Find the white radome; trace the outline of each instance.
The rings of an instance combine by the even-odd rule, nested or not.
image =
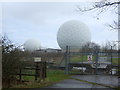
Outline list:
[[[24,44],[24,47],[25,51],[33,51],[41,49],[41,45],[39,41],[35,39],[31,39],[27,40]]]
[[[70,49],[73,50],[77,50],[79,49],[86,44],[86,43],[91,41],[91,33],[87,25],[82,22],[81,22],[77,20],[72,20],[68,21],[61,25],[57,33],[57,41],[61,49],[65,50],[66,48],[66,46],[70,46]]]

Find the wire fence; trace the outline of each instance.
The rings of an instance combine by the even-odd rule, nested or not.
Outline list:
[[[97,74],[112,75],[118,75],[118,69],[119,71],[118,66],[119,66],[118,63],[118,52],[102,52],[97,50],[97,49],[93,52],[82,50],[78,52],[70,50],[70,47],[68,46],[66,47],[65,60],[65,70],[66,74],[93,74],[91,75],[95,74],[99,75]]]

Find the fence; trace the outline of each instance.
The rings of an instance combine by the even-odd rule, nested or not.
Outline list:
[[[111,71],[115,71],[117,76],[118,70],[118,53],[116,52],[111,52],[110,49],[107,53],[107,51],[102,52],[96,49],[92,50],[88,50],[84,51],[86,50],[77,51],[73,52],[70,48],[69,46],[67,47],[66,48],[66,52],[56,52],[58,53],[54,52],[54,53],[52,52],[50,53],[46,52],[42,53],[38,52],[38,56],[44,58],[44,60],[42,60],[47,62],[47,70],[59,70],[57,69],[65,70],[65,73],[68,74],[91,74],[89,75],[94,74],[104,74],[111,75],[115,73]],[[40,55],[42,56],[39,56]],[[88,58],[89,57],[91,58]]]
[[[16,75],[19,75],[19,80],[22,81],[22,76],[34,76],[36,81],[39,77],[40,82],[41,80],[45,80],[46,76],[46,62],[36,62],[35,65],[35,67],[26,67],[22,69],[20,69],[18,74]],[[35,72],[29,73],[25,73],[29,70],[33,70]]]
[[[119,68],[118,61],[118,53],[116,52],[101,52],[97,50],[94,50],[94,52],[87,52],[83,51],[79,52],[73,52],[69,49],[71,48],[67,46],[66,48],[65,59],[65,73],[68,74],[102,74],[113,75],[113,74],[117,75],[118,73],[118,66]]]

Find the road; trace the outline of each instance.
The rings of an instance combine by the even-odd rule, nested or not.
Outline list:
[[[74,78],[72,79],[67,79],[55,84],[51,86],[45,87],[46,88],[104,88],[110,90],[115,90],[113,89],[108,88],[110,87],[103,86],[105,85],[110,86],[117,86],[118,85],[118,81],[116,76],[108,76],[94,75],[75,75],[70,77]],[[79,81],[80,80],[76,80],[74,79],[78,79],[85,80],[91,82],[102,84],[104,84],[102,85],[97,85],[85,82]]]
[[[118,86],[118,76],[114,76],[108,75],[110,76],[106,75],[74,75],[76,76],[72,76],[70,77],[74,78],[87,81],[101,84],[109,86],[116,87]]]
[[[89,83],[83,82],[77,80],[71,79],[68,79],[64,80],[61,82],[48,87],[45,88],[108,88],[103,86],[90,84]]]

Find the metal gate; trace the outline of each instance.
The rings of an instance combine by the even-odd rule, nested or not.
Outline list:
[[[90,75],[93,74],[98,75],[102,74],[107,75],[117,75],[118,73],[117,74],[118,70],[118,65],[114,63],[113,64],[113,60],[115,60],[114,58],[116,57],[118,60],[118,53],[114,52],[101,52],[97,50],[95,50],[92,52],[87,52],[83,51],[79,52],[73,52],[71,51],[69,46],[66,47],[65,58],[65,73],[68,74],[77,74],[88,75],[86,74]]]

